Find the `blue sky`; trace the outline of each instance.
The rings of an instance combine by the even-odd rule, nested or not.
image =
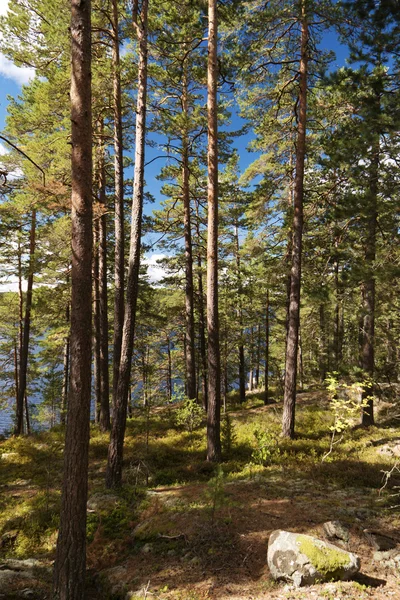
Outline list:
[[[0,54],[0,130],[4,128],[8,102],[7,96],[17,97],[23,84],[28,83],[30,78],[34,77],[34,69],[18,67]],[[154,162],[146,169],[146,176],[147,188],[155,198],[156,202],[145,207],[145,213],[150,214],[154,208],[158,208],[161,198],[160,189],[163,184],[155,178],[166,161],[161,159]],[[347,53],[347,49],[339,44],[335,32],[329,32],[324,35],[321,45],[323,49],[335,50],[337,57],[332,66],[333,70],[344,64]],[[235,140],[234,144],[239,150],[240,166],[243,171],[257,156],[253,153],[249,153],[246,148],[253,135],[249,132],[247,135]],[[161,153],[158,149],[146,148],[146,162]],[[234,113],[231,126],[232,130],[239,128],[243,123]],[[0,14],[6,14],[9,0],[0,0]],[[154,254],[151,258],[153,273],[156,276],[155,261],[158,255]],[[0,155],[7,151],[6,144],[0,141]]]

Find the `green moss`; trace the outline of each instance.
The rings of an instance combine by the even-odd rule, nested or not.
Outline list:
[[[349,557],[346,552],[327,547],[322,545],[320,546],[308,536],[302,535],[298,535],[296,540],[299,544],[299,549],[301,553],[305,554],[317,571],[325,576],[334,576],[349,564]]]

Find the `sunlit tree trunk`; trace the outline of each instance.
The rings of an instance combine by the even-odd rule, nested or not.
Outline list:
[[[209,0],[208,7],[208,98],[207,102],[208,116],[208,152],[207,156],[208,168],[208,231],[207,254],[207,318],[208,340],[208,400],[207,423],[207,461],[219,462],[221,458],[220,423],[221,400],[220,381],[219,319],[218,314],[218,151],[217,112],[217,78],[218,74],[217,55],[217,5],[216,0]]]
[[[119,32],[118,0],[112,0],[112,52],[113,86],[114,132],[114,164],[115,186],[115,211],[114,226],[115,230],[114,287],[114,324],[113,347],[113,400],[115,403],[121,354],[122,334],[124,315],[124,214],[123,198],[124,194],[123,179],[123,140],[122,117],[120,64]]]
[[[64,457],[64,472],[62,490],[60,524],[54,569],[53,598],[59,600],[82,600],[85,594],[86,550],[86,527],[89,435],[90,429],[92,294],[92,141],[91,102],[91,1],[71,0],[71,97],[72,233],[72,267],[71,276],[72,284],[71,307],[71,371]]]
[[[19,369],[18,386],[18,396],[16,408],[16,420],[14,434],[20,436],[23,432],[24,412],[25,402],[27,381],[28,361],[30,334],[34,274],[35,266],[34,267],[36,240],[36,210],[33,208],[31,218],[29,257],[29,270],[28,275],[25,308]]]
[[[146,123],[147,77],[147,26],[148,0],[143,0],[139,17],[135,9],[133,16],[134,25],[136,29],[139,48],[138,85],[136,120],[136,133],[134,183],[132,206],[130,246],[125,309],[120,362],[117,391],[113,409],[113,419],[106,475],[106,484],[107,488],[120,486],[122,482],[123,445],[126,425],[127,403],[129,389],[135,327],[140,259],[142,213],[143,205],[145,141]]]
[[[282,426],[282,435],[293,439],[295,430],[295,412],[297,367],[298,341],[300,317],[301,262],[302,252],[303,214],[304,175],[306,135],[307,103],[307,80],[309,35],[305,0],[301,1],[301,49],[298,108],[298,131],[297,136],[294,193],[293,239],[292,254],[292,262],[290,288],[290,296],[286,350],[283,417]]]

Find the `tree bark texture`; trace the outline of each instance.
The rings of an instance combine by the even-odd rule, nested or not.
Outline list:
[[[217,55],[217,5],[216,0],[209,0],[208,7],[208,68],[207,87],[208,95],[207,99],[208,119],[208,151],[207,155],[208,171],[208,184],[207,188],[208,202],[207,274],[207,319],[208,341],[208,401],[207,424],[207,461],[217,462],[221,460],[220,423],[221,402],[220,379],[219,321],[218,314],[218,143],[217,120],[217,78],[218,74]]]
[[[115,235],[114,284],[114,323],[113,346],[113,399],[115,403],[121,354],[122,334],[124,315],[124,268],[124,212],[123,157],[123,140],[122,117],[120,64],[118,0],[112,0],[112,52],[113,86],[114,130],[114,164],[115,186],[115,206],[114,211],[115,217],[114,221]]]
[[[36,210],[33,208],[31,218],[29,257],[29,269],[27,285],[24,320],[22,334],[22,340],[20,356],[18,384],[18,397],[16,405],[16,418],[14,435],[22,435],[23,431],[24,413],[24,408],[26,393],[29,346],[31,318],[34,270],[36,238]]]
[[[139,20],[134,10],[134,24],[136,28],[139,47],[138,86],[136,126],[136,135],[134,181],[132,207],[130,245],[125,310],[117,391],[113,409],[113,419],[106,475],[106,484],[108,488],[121,486],[122,480],[123,448],[126,422],[127,402],[129,390],[135,326],[140,260],[142,211],[143,205],[146,116],[147,82],[147,24],[148,0],[143,0]]]
[[[54,569],[53,598],[59,600],[83,600],[85,595],[86,547],[86,517],[91,384],[92,254],[92,134],[91,109],[91,0],[71,0],[71,102],[72,228],[72,265],[71,278],[72,284],[71,307],[71,370],[64,458],[64,473],[62,489],[60,524]]]
[[[264,400],[264,404],[267,405],[269,401],[269,351],[270,323],[269,314],[270,308],[269,303],[270,305],[269,298],[269,290],[267,290],[266,295],[266,311],[265,334],[265,383]]]
[[[186,374],[186,394],[191,399],[196,398],[196,376],[195,353],[194,301],[193,270],[193,260],[190,206],[189,169],[189,143],[187,130],[183,132],[182,147],[182,193],[184,213],[184,232],[185,254],[185,309],[186,331],[186,362],[185,366]],[[182,97],[182,112],[186,119],[188,115],[187,80],[187,76],[184,66],[184,71]]]
[[[109,378],[108,328],[108,300],[107,277],[107,217],[106,192],[105,155],[103,138],[104,134],[104,122],[102,121],[100,125],[100,140],[98,168],[99,183],[98,187],[99,193],[98,197],[99,203],[100,213],[98,225],[98,281],[99,303],[98,307],[99,311],[99,361],[100,383],[100,392],[99,403],[100,409],[99,422],[100,430],[104,432],[111,430],[109,398],[110,393]]]
[[[309,35],[305,0],[301,1],[301,48],[299,90],[299,115],[296,150],[296,163],[295,167],[293,233],[292,260],[287,338],[286,347],[283,418],[282,427],[282,435],[293,439],[295,430],[295,411],[298,343],[300,315],[301,265],[302,249],[303,215],[304,174],[306,137],[308,46]]]
[[[373,380],[375,363],[374,356],[375,316],[375,272],[377,215],[378,217],[377,207],[379,180],[379,167],[380,159],[379,136],[377,136],[373,147],[370,167],[369,190],[367,210],[367,224],[364,257],[365,278],[362,284],[362,294],[363,308],[361,342],[361,362],[366,378],[362,397],[366,402],[366,406],[362,410],[362,425],[368,427],[374,425]]]

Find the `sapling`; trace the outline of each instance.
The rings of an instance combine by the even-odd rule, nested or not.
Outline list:
[[[333,424],[329,427],[331,434],[330,446],[329,450],[322,458],[323,462],[331,454],[335,446],[341,442],[345,434],[353,425],[355,421],[360,415],[360,410],[368,405],[369,397],[362,398],[362,393],[364,389],[371,389],[373,383],[367,379],[362,382],[355,382],[351,384],[340,382],[337,377],[338,373],[334,372],[327,375],[325,381],[330,399],[330,407],[334,419]]]

